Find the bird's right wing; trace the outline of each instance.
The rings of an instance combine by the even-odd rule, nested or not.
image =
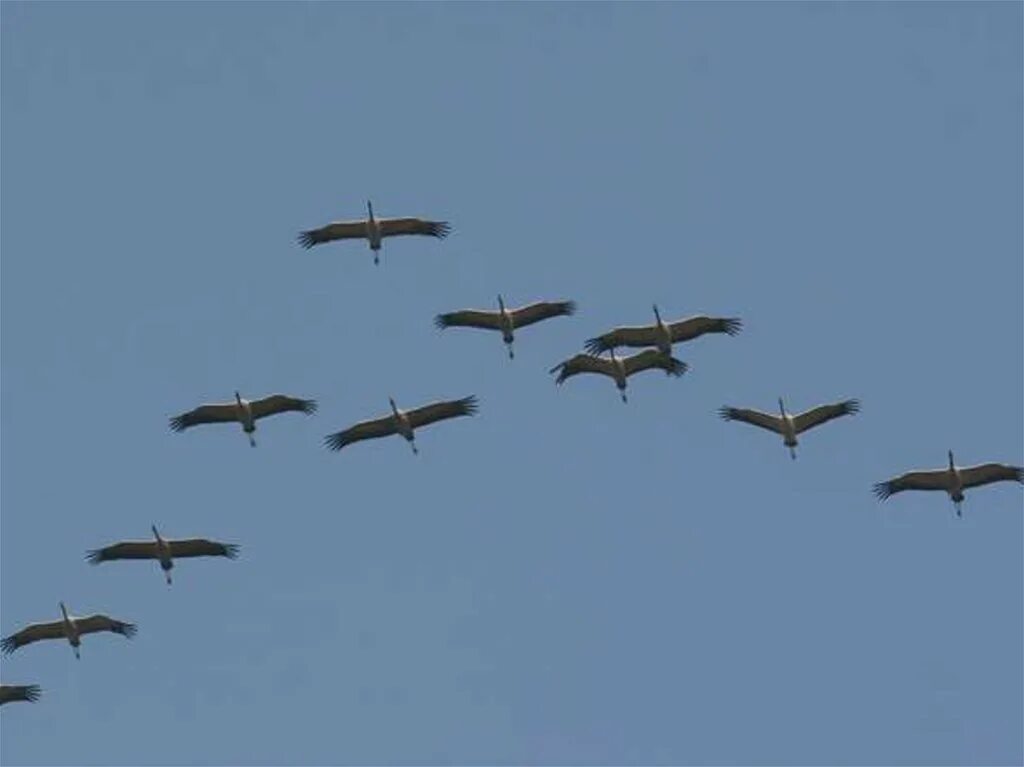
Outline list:
[[[973,487],[1000,481],[1014,481],[1024,483],[1024,468],[1020,467],[996,463],[989,463],[976,466],[963,468],[960,471],[964,488]]]
[[[750,424],[780,434],[782,433],[782,422],[780,417],[771,415],[758,410],[728,407],[722,407],[719,411],[721,417],[727,421],[735,420]]]
[[[670,376],[678,377],[684,374],[688,368],[687,364],[669,355],[654,349],[649,349],[627,357],[623,360],[627,376],[642,371],[652,369],[662,369]]]
[[[236,404],[224,404],[204,405],[170,419],[170,426],[173,431],[182,431],[187,428],[197,425],[215,423],[237,421],[237,415]]]
[[[360,422],[345,430],[328,435],[325,439],[325,445],[330,449],[335,451],[340,450],[344,447],[355,442],[383,437],[396,433],[394,422],[392,416],[385,416],[378,419]]]
[[[102,614],[96,614],[87,617],[75,619],[76,627],[80,634],[107,632],[117,633],[129,638],[133,637],[137,631],[136,625],[111,618]]]
[[[63,623],[59,621],[48,623],[30,624],[20,631],[3,639],[0,643],[0,648],[5,654],[9,654],[19,647],[41,640],[62,638],[64,634]]]
[[[614,377],[611,360],[589,354],[581,353],[553,367],[549,372],[552,373],[559,372],[556,384],[561,384],[568,378],[581,373],[588,373],[601,374]]]
[[[222,556],[232,559],[237,557],[239,547],[235,544],[226,544],[206,539],[181,539],[168,541],[170,552],[172,558],[182,558],[208,556]]]
[[[40,687],[37,685],[27,685],[23,686],[13,685],[0,685],[0,704],[19,701],[29,702],[33,702],[37,701],[40,695]]]
[[[723,318],[711,317],[700,315],[670,323],[668,326],[673,343],[688,341],[708,333],[724,333],[731,336],[737,334],[743,326],[740,318]]]
[[[479,310],[462,310],[449,313],[437,315],[434,322],[439,329],[444,329],[450,327],[470,327],[484,329],[499,330],[501,326],[501,318],[498,312]]]
[[[318,407],[315,400],[298,398],[279,394],[275,394],[251,402],[250,406],[254,420],[271,415],[287,412],[299,412],[309,415],[315,413]]]
[[[417,235],[430,236],[441,239],[446,238],[451,231],[451,225],[445,221],[435,221],[412,217],[405,218],[381,219],[379,223],[382,237],[408,235]]]
[[[793,417],[794,430],[798,434],[833,419],[843,416],[857,413],[860,409],[860,402],[854,398],[837,403],[824,405],[813,408]]]
[[[936,470],[932,471],[920,471],[910,472],[874,485],[873,490],[879,500],[884,500],[897,493],[909,490],[934,491],[946,490],[948,482],[948,472],[944,470]]]
[[[105,561],[124,559],[154,559],[158,557],[157,545],[155,541],[131,541],[117,543],[104,548],[88,551],[87,560],[93,564],[98,564]]]
[[[353,222],[334,222],[322,227],[301,232],[297,239],[301,246],[308,249],[315,245],[343,239],[358,239],[367,237],[366,221],[357,221]]]
[[[616,328],[602,335],[588,340],[585,344],[586,351],[596,355],[614,348],[622,346],[635,347],[657,346],[657,326],[650,326],[622,327]]]

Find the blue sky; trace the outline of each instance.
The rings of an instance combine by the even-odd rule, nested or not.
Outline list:
[[[950,448],[960,463],[1024,461],[1021,3],[721,4],[5,4],[1,6],[2,163],[0,632],[57,617],[57,602],[138,622],[137,638],[87,637],[80,662],[62,643],[30,646],[1,661],[3,680],[43,686],[39,704],[3,707],[0,758],[4,764],[558,763],[733,764],[1020,764],[1022,754],[1022,490],[1010,484],[970,492],[961,521],[943,496],[911,493],[878,505],[870,485],[909,468],[941,467]],[[677,349],[692,369],[680,381],[653,374],[633,379],[626,407],[609,381],[577,378],[558,389],[545,371],[610,326],[648,322],[653,301],[671,318],[702,312],[743,318],[741,336],[705,338]],[[328,453],[323,435],[385,411],[389,394],[406,406],[476,393],[481,414],[422,432],[418,458],[397,438]],[[378,268],[362,242],[299,249],[298,230],[361,214],[369,197],[380,215],[423,215],[452,221],[449,239],[388,241]],[[147,534],[153,522],[169,537],[206,536],[241,544],[239,560],[182,562],[169,590],[151,562],[87,566],[86,549]],[[255,451],[234,426],[171,434],[166,418],[204,402],[228,400],[236,388],[252,398],[279,391],[320,400],[320,413],[262,421]],[[511,363],[497,335],[434,329],[436,312],[493,305],[499,292],[511,303],[574,298],[580,313],[523,331]],[[792,409],[858,396],[864,411],[806,435],[795,463],[775,436],[717,418],[721,404],[771,409],[780,395]]]

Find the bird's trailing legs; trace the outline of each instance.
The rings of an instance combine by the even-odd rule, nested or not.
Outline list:
[[[790,446],[789,449],[791,456],[792,460],[796,460],[797,457],[795,447]]]
[[[247,434],[249,441],[251,447],[256,447],[256,442],[255,440],[252,432],[248,432]]]

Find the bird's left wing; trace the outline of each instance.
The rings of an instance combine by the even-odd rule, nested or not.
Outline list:
[[[358,423],[348,429],[328,435],[324,441],[328,448],[335,451],[340,450],[347,445],[359,441],[387,436],[396,433],[392,416],[386,416],[381,418]]]
[[[519,328],[547,319],[560,316],[568,316],[575,313],[576,305],[574,301],[562,301],[560,302],[539,302],[528,305],[515,310],[511,313],[514,327]]]
[[[9,654],[19,647],[41,640],[62,638],[64,635],[63,622],[57,621],[49,623],[30,624],[20,631],[3,639],[0,643],[0,647],[5,654]]]
[[[102,562],[123,559],[152,559],[158,557],[156,541],[129,541],[114,544],[100,549],[92,550],[87,553],[87,560],[94,565]]]
[[[965,488],[973,487],[1001,481],[1015,481],[1024,484],[1024,468],[1016,466],[994,463],[990,463],[976,466],[960,469],[961,479]]]
[[[673,343],[684,342],[708,333],[724,333],[731,336],[737,334],[743,326],[740,318],[717,318],[705,316],[696,316],[673,322],[668,325]]]
[[[393,219],[383,219],[379,221],[382,236],[419,235],[430,236],[441,239],[447,237],[451,230],[450,223],[443,221],[433,221],[416,218],[395,218]]]
[[[478,410],[477,398],[472,395],[461,399],[435,403],[408,411],[407,416],[411,426],[415,429],[441,420],[464,416],[474,415]]]
[[[222,556],[232,559],[237,558],[239,547],[235,544],[226,544],[206,539],[181,539],[168,541],[171,557],[176,558],[182,558],[208,556]]]
[[[882,501],[897,493],[909,490],[930,491],[939,491],[946,490],[948,485],[948,472],[944,470],[924,470],[908,472],[883,482],[876,483],[873,487],[874,494]]]
[[[75,620],[76,627],[80,634],[107,632],[117,633],[129,638],[135,635],[137,628],[135,624],[120,621],[101,614],[97,614]]]
[[[500,316],[497,312],[481,310],[462,310],[454,312],[436,315],[434,322],[439,329],[451,327],[471,327],[485,329],[498,330],[501,326]]]
[[[687,364],[669,355],[654,349],[648,349],[625,358],[623,362],[627,375],[650,369],[662,369],[669,375],[678,377],[684,374],[688,368]]]
[[[860,401],[855,399],[850,399],[838,403],[818,406],[793,417],[794,429],[798,434],[830,420],[843,416],[857,413],[860,409]]]
[[[170,426],[173,431],[181,431],[192,426],[212,423],[237,421],[237,415],[236,404],[214,404],[212,405],[204,405],[170,419]]]
[[[300,412],[308,415],[316,412],[317,404],[315,400],[298,398],[276,394],[261,399],[252,401],[250,405],[254,419],[257,419],[276,414],[287,412]]]
[[[780,434],[782,433],[782,423],[780,418],[754,409],[736,408],[726,406],[719,409],[720,416],[727,421],[737,420]]]
[[[298,243],[307,250],[315,245],[343,239],[357,239],[366,237],[367,232],[366,223],[362,221],[354,222],[334,222],[322,227],[301,232],[298,237]]]

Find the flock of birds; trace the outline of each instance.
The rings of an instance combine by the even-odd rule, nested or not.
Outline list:
[[[633,374],[649,370],[661,370],[668,376],[681,377],[689,367],[672,355],[673,346],[709,334],[735,335],[743,328],[740,318],[697,316],[666,323],[654,305],[654,324],[617,328],[587,341],[584,350],[550,369],[558,385],[578,374],[600,374],[614,381],[623,402],[627,402],[627,381]],[[416,454],[415,430],[444,420],[473,415],[479,406],[475,396],[432,403],[404,411],[390,398],[390,414],[363,421],[325,437],[325,447],[336,451],[356,442],[400,434]],[[1024,482],[1023,467],[994,463],[958,468],[950,450],[946,468],[908,472],[873,486],[880,501],[903,491],[945,491],[960,517],[965,489],[1003,481]],[[282,413],[295,412],[311,415],[318,409],[314,400],[278,394],[249,402],[236,391],[233,402],[203,405],[170,419],[171,430],[182,431],[201,424],[238,423],[254,448],[257,420]],[[445,238],[452,230],[448,222],[409,218],[377,219],[370,202],[365,220],[336,222],[300,233],[298,242],[305,248],[338,240],[365,238],[377,264],[384,238],[411,235]],[[195,557],[238,557],[238,545],[199,538],[166,540],[153,525],[153,540],[120,542],[88,552],[87,558],[92,564],[130,559],[157,560],[170,586],[174,560]],[[575,314],[574,301],[542,301],[509,310],[499,295],[497,310],[464,309],[436,316],[435,323],[439,329],[460,327],[499,331],[512,359],[516,330],[550,319]],[[780,397],[778,414],[745,408],[721,407],[720,416],[727,421],[739,421],[778,434],[795,460],[798,435],[834,419],[859,412],[860,404],[856,398],[819,406],[800,413],[789,413]],[[101,614],[74,618],[61,601],[59,620],[28,625],[0,642],[5,655],[25,645],[48,639],[66,639],[78,658],[82,635],[107,632],[130,638],[136,633],[136,625]],[[35,702],[41,693],[37,685],[0,685],[0,704],[16,701]],[[639,352],[622,358],[615,352],[620,347],[640,348]]]

